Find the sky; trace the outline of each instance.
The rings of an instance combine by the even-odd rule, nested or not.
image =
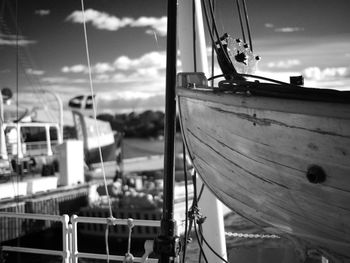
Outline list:
[[[19,104],[29,107],[39,107],[46,103],[54,105],[54,98],[50,93],[55,92],[63,99],[65,107],[70,98],[79,95],[89,95],[90,89],[85,41],[80,0],[0,0],[0,88],[8,87],[16,94],[18,89]],[[118,113],[136,110],[155,109],[164,109],[166,49],[166,0],[84,0],[87,36],[94,91],[97,95],[98,112]],[[254,53],[262,58],[258,66],[258,75],[275,78],[289,82],[289,75],[304,75],[305,85],[319,88],[350,89],[350,0],[344,0],[283,0],[246,0],[249,16],[253,41]],[[215,7],[218,29],[221,34],[226,32],[235,37],[241,37],[234,1],[218,0]],[[18,2],[17,15],[16,19],[16,2]],[[16,20],[18,24],[18,31],[16,31]],[[211,43],[208,37],[207,46]],[[50,92],[43,95],[44,90]]]

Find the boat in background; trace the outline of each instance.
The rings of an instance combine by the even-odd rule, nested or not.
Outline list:
[[[227,206],[260,227],[273,233],[286,236],[294,241],[302,257],[314,252],[336,262],[348,262],[350,257],[350,92],[302,87],[301,77],[291,79],[293,83],[286,83],[249,74],[249,71],[239,71],[236,65],[244,63],[247,70],[247,61],[252,55],[248,45],[244,43],[247,48],[242,49],[242,40],[230,45],[229,35],[213,40],[224,79],[215,85],[202,73],[191,72],[177,74],[177,98],[183,137],[194,167],[210,190]]]
[[[101,166],[100,165],[99,146],[101,146],[101,151],[104,163],[108,164],[117,165],[116,167],[120,172],[122,159],[122,141],[123,135],[119,132],[113,131],[109,122],[99,120],[95,120],[91,118],[86,116],[82,113],[78,111],[74,110],[72,111],[73,117],[75,130],[77,139],[82,140],[84,145],[85,162],[91,169],[95,169]]]

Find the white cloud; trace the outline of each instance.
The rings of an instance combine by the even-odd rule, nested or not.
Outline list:
[[[160,35],[161,36],[166,36],[167,32],[167,18],[168,17],[164,16],[160,18],[150,17],[141,17],[136,20],[130,24],[130,26],[135,27],[151,27],[151,30],[147,30],[146,33],[149,34],[154,34],[154,32]]]
[[[297,66],[301,64],[300,60],[296,59],[290,59],[286,60],[283,60],[275,62],[269,62],[267,65],[268,68],[272,68],[287,69]]]
[[[339,78],[343,78],[348,77],[350,76],[350,72],[349,68],[343,67],[337,67],[320,69],[319,67],[308,67],[310,68],[306,68],[303,72],[306,78],[312,80],[318,80],[316,81],[323,80],[329,80]]]
[[[105,73],[114,71],[114,67],[108,63],[97,63],[97,64],[93,66],[92,71],[93,72],[99,74],[103,74]]]
[[[267,28],[273,28],[274,26],[274,24],[270,23],[266,23],[263,25]]]
[[[130,18],[126,17],[121,19],[115,16],[112,16],[104,12],[97,11],[92,9],[88,9],[84,12],[85,16],[85,20],[88,24],[90,22],[92,25],[98,29],[102,29],[111,31],[115,31],[130,24],[133,20]],[[75,23],[83,23],[84,19],[82,11],[74,11],[73,13],[69,15],[66,19],[67,21],[71,21]]]
[[[164,69],[166,65],[166,53],[164,52],[157,52],[153,51],[155,52],[150,52],[145,54],[139,58],[134,59],[130,59],[130,58],[126,56],[122,56],[116,59],[113,65],[117,68],[115,69],[124,70],[138,70],[141,68],[147,68]]]
[[[165,16],[159,18],[155,17],[142,17],[135,19],[128,17],[119,18],[115,16],[109,14],[92,9],[88,9],[84,12],[86,23],[91,23],[94,27],[98,29],[105,30],[116,31],[127,26],[134,27],[142,27],[151,28],[144,31],[148,34],[153,34],[155,33],[161,36],[166,36],[167,26],[167,17]],[[84,19],[82,11],[73,11],[66,19],[66,21],[70,21],[74,23],[83,23]]]
[[[6,34],[1,34],[0,32],[0,47],[1,45],[6,46],[17,46],[15,45],[22,46],[28,46],[28,45],[37,43],[37,41],[33,40],[28,40],[23,36],[10,35]]]
[[[287,33],[291,33],[300,31],[304,31],[304,28],[298,27],[283,27],[281,28],[275,28],[274,32],[275,31],[276,32]]]
[[[68,67],[70,66],[65,66],[60,70],[64,73],[84,73],[88,72],[88,70],[87,66],[80,64],[72,66]]]
[[[26,73],[30,75],[34,75],[39,76],[44,74],[45,72],[41,70],[36,70],[29,68],[30,69],[26,69]]]
[[[86,79],[75,79],[64,77],[58,76],[56,77],[45,77],[41,79],[42,82],[46,84],[62,85],[63,84],[73,84],[71,83],[78,84],[86,83],[89,81]],[[62,92],[62,91],[63,90],[59,91]]]
[[[46,9],[41,9],[39,10],[35,10],[35,14],[41,16],[46,16],[50,14],[50,10]]]

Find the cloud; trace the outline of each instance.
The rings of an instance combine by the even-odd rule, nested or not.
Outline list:
[[[138,72],[142,75],[145,75],[145,72],[149,73],[153,73],[159,70],[165,69],[166,65],[166,53],[153,51],[145,54],[138,58],[133,59],[123,55],[119,57],[112,63],[104,62],[100,62],[96,64],[91,67],[92,72],[97,75],[106,75],[103,77],[105,80],[107,73],[118,71],[134,72]],[[88,73],[88,68],[86,65],[79,64],[71,66],[66,66],[62,67],[61,72],[66,73]]]
[[[52,77],[45,77],[41,79],[42,82],[46,84],[60,85],[69,84],[73,84],[71,83],[78,84],[86,83],[89,81],[86,79],[80,79],[82,78],[75,79],[64,77],[58,76],[54,77],[50,76]],[[64,90],[60,90],[61,93]]]
[[[35,14],[41,16],[46,16],[50,14],[50,10],[46,9],[38,9],[40,10],[35,10]]]
[[[15,45],[22,46],[27,46],[31,44],[35,44],[38,42],[33,40],[28,40],[23,36],[19,35],[19,36],[8,34],[1,34],[0,32],[0,47],[1,45],[6,46],[17,46]]]
[[[266,23],[263,25],[267,28],[274,28],[274,24],[270,23]]]
[[[275,28],[274,30],[275,32],[286,33],[291,33],[300,31],[304,31],[304,28],[298,27],[284,27],[280,28]]]
[[[310,67],[305,69],[304,69],[303,73],[304,75],[307,79],[320,81],[321,80],[330,80],[340,78],[345,78],[350,77],[350,72],[349,68],[345,67],[330,67],[322,69],[318,67]]]
[[[264,26],[266,28],[270,28],[274,30],[272,31],[283,33],[291,33],[300,31],[304,31],[304,28],[300,27],[282,27],[276,28],[274,24],[270,23],[265,23]]]
[[[168,17],[164,16],[160,18],[150,17],[141,17],[134,21],[129,25],[132,27],[151,27],[151,30],[147,30],[146,33],[149,34],[154,34],[154,32],[160,35],[161,36],[166,36],[167,32],[167,18]]]
[[[159,52],[153,51],[155,52],[150,52],[145,54],[139,58],[134,59],[130,59],[130,58],[126,56],[122,56],[118,58],[114,61],[114,65],[116,69],[123,70],[136,70],[140,69],[145,68],[149,69],[152,68],[158,69],[165,68],[166,64],[166,53],[164,52]]]
[[[87,73],[88,71],[88,70],[87,66],[80,64],[76,65],[75,65],[68,67],[70,66],[65,66],[60,70],[64,73]]]
[[[100,62],[92,66],[93,74],[92,76],[94,88],[99,95],[107,97],[127,99],[143,100],[158,94],[164,94],[165,86],[165,78],[166,56],[165,51],[160,52],[154,51],[145,54],[139,57],[133,58],[124,55],[116,58],[113,62]],[[85,65],[79,64],[78,65],[66,66],[61,69],[61,72],[67,74],[84,74],[81,78],[70,80],[70,77],[50,78],[45,78],[46,82],[55,85],[61,84],[64,88],[74,84],[81,84],[81,89],[81,93],[86,94],[88,86],[82,84],[87,83],[89,80],[86,74],[89,71]],[[133,103],[131,101],[129,105]]]
[[[111,31],[115,31],[130,24],[130,23],[134,21],[130,18],[126,17],[121,19],[115,16],[112,16],[104,12],[97,11],[92,9],[88,9],[84,12],[85,14],[85,20],[88,24],[90,22],[92,25],[98,29],[108,30]],[[69,15],[66,19],[66,21],[71,21],[75,23],[83,23],[84,19],[82,11],[74,11],[73,13]]]
[[[113,72],[115,70],[113,66],[111,64],[107,63],[98,63],[92,67],[92,72],[99,74],[103,74],[109,72]]]
[[[268,68],[272,68],[287,69],[297,66],[301,64],[300,60],[296,59],[291,59],[287,60],[283,60],[275,62],[269,62],[267,65]]]
[[[40,76],[42,75],[46,72],[41,70],[36,70],[29,68],[30,69],[26,69],[26,73],[30,75],[33,75]]]
[[[119,18],[115,16],[102,12],[92,9],[88,9],[84,12],[85,14],[85,19],[86,23],[91,23],[95,28],[103,30],[116,31],[127,26],[132,27],[142,27],[151,28],[144,31],[148,34],[154,34],[154,32],[162,36],[166,36],[167,26],[167,17],[165,16],[159,18],[153,17],[142,17],[135,19],[128,17]],[[66,21],[70,21],[74,23],[83,23],[84,21],[83,15],[82,11],[75,11],[66,18]]]

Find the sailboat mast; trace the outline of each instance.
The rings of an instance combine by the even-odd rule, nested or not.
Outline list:
[[[175,86],[176,84],[176,62],[177,48],[176,44],[177,10],[177,0],[167,0],[167,48],[166,71],[165,118],[165,132],[164,155],[164,188],[163,213],[161,223],[161,232],[156,241],[156,246],[155,250],[160,256],[160,263],[167,263],[177,255],[179,241],[176,236],[175,227],[176,223],[174,219],[174,187],[175,183],[174,172],[175,130],[176,114]]]

